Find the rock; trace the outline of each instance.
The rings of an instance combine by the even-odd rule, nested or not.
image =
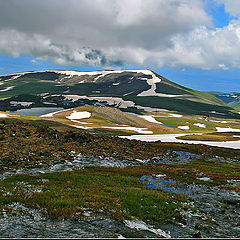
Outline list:
[[[193,238],[202,238],[201,232],[199,230],[194,233],[193,234]]]

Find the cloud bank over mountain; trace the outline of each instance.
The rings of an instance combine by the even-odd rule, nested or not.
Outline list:
[[[147,67],[174,66],[188,66],[206,69],[221,69],[238,68],[240,64],[240,19],[240,0],[215,0],[215,4],[225,4],[226,11],[237,18],[222,28],[214,28],[211,16],[205,11],[205,1],[199,0],[93,0],[69,0],[65,1],[53,0],[43,0],[39,1],[25,0],[18,1],[14,0],[0,0],[0,54],[17,57],[22,54],[45,60],[50,60],[61,65],[115,66],[129,64]]]

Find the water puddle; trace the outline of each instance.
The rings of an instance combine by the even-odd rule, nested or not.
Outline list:
[[[172,237],[192,237],[196,231],[201,231],[201,236],[208,237],[219,237],[223,238],[236,237],[240,237],[240,195],[234,191],[230,191],[217,187],[212,187],[204,185],[190,184],[183,183],[163,177],[144,175],[139,180],[143,182],[146,187],[154,189],[161,189],[168,192],[173,193],[183,194],[192,199],[192,211],[182,212],[182,213],[186,220],[186,224],[179,224],[182,229],[182,234],[174,228],[170,231]],[[229,182],[228,186],[240,186],[240,182],[236,181]]]
[[[187,152],[181,151],[168,151],[166,155],[164,156],[155,157],[152,159],[152,163],[156,163],[173,164],[185,164],[195,159],[199,159],[203,157],[202,156],[195,154]]]
[[[144,182],[146,187],[153,189],[161,189],[165,191],[173,193],[190,194],[191,192],[190,190],[183,187],[178,186],[176,181],[163,178],[157,178],[153,176],[142,176],[139,180]]]
[[[162,125],[169,128],[178,128],[175,126],[167,125],[165,124],[160,124]]]

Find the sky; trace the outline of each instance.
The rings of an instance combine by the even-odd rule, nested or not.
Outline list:
[[[25,71],[58,69],[88,71],[110,69],[150,69],[175,82],[194,89],[205,91],[240,92],[240,0],[90,0],[43,0],[39,1],[29,0],[0,0],[0,74],[5,74]]]

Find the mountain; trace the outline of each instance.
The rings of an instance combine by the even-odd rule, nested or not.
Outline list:
[[[28,99],[37,99],[38,104],[58,104],[64,101],[70,105],[73,101],[84,102],[89,101],[102,102],[132,111],[155,111],[164,109],[189,114],[233,118],[240,118],[240,115],[232,108],[226,105],[222,100],[211,94],[190,89],[177,84],[150,70],[120,70],[114,71],[112,70],[88,72],[78,71],[49,70],[47,71],[36,71],[19,73],[4,75],[0,76],[0,99],[2,99],[0,106],[0,110],[5,109],[1,106],[7,106],[10,102],[15,102],[19,101],[37,103]]]
[[[230,93],[208,92],[210,93],[218,98],[224,102],[229,106],[235,108],[240,108],[240,93],[234,92]]]

